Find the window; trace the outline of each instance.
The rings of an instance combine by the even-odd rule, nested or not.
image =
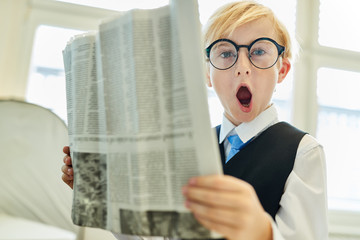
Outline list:
[[[330,0],[320,0],[318,37],[319,49],[317,56],[320,65],[317,71],[317,93],[318,107],[317,130],[317,137],[324,146],[327,160],[328,176],[328,186],[329,208],[331,210],[360,211],[360,189],[357,185],[360,180],[359,173],[360,167],[360,163],[357,151],[357,144],[360,134],[360,104],[358,94],[360,87],[360,73],[359,56],[360,48],[358,43],[360,40],[360,31],[353,31],[360,19],[360,15],[356,12],[360,7],[360,2],[356,0],[348,0],[342,1],[340,7],[338,1]]]
[[[32,62],[30,69],[30,72],[26,96],[27,101],[33,103],[40,105],[51,110],[66,122],[67,122],[66,104],[65,78],[63,64],[62,51],[65,47],[68,40],[75,35],[81,33],[81,31],[76,30],[43,25],[40,25],[37,30],[34,42]]]
[[[351,183],[356,184],[360,182],[360,162],[358,156],[358,141],[360,134],[360,103],[358,95],[358,91],[360,88],[360,72],[353,72],[336,69],[326,68],[320,68],[318,71],[318,97],[319,109],[318,120],[317,137],[323,145],[326,152],[327,165],[328,169],[328,186],[329,208],[337,210],[355,210],[360,211],[360,187],[356,188]]]
[[[360,16],[359,12],[360,6],[360,1],[356,0],[343,0],[340,2],[336,0],[320,0],[319,33],[319,43],[324,46],[345,49],[360,52],[360,32],[358,26],[359,21],[360,23]]]
[[[125,1],[103,0],[56,0],[58,1],[77,4],[80,5],[88,6],[105,9],[119,11],[125,11],[136,8],[144,9],[148,9],[160,7],[168,4],[170,0],[155,0],[149,1],[139,0]]]
[[[355,28],[360,19],[360,15],[356,12],[360,7],[360,2],[356,0],[335,1],[331,0],[321,0],[313,2],[309,0],[306,4],[316,11],[310,16],[306,25],[309,29],[308,34],[304,34],[305,43],[303,47],[306,56],[303,60],[303,64],[308,66],[302,70],[308,70],[303,88],[308,91],[304,97],[307,102],[305,109],[310,109],[308,118],[310,129],[315,129],[316,136],[324,147],[327,163],[329,218],[330,237],[344,234],[360,237],[359,225],[360,219],[360,198],[359,177],[360,163],[357,151],[360,133],[360,106],[358,94],[360,87],[360,50],[359,46],[360,34]],[[318,21],[319,25],[310,25],[314,20]]]

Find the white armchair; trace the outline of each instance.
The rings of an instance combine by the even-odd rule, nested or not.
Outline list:
[[[19,101],[7,100],[0,100],[0,204],[0,239],[18,239],[45,239],[50,240],[55,239],[59,240],[106,239],[115,239],[108,231],[85,228],[80,228],[72,224],[71,218],[72,190],[61,181],[61,169],[63,156],[62,147],[68,144],[67,128],[63,121],[49,110],[36,105]]]

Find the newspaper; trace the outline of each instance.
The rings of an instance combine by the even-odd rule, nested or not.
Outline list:
[[[103,21],[99,26],[98,31],[75,36],[69,41],[63,52],[66,80],[69,139],[74,171],[74,193],[72,217],[75,224],[106,229],[116,233],[145,236],[163,236],[187,239],[192,238],[215,238],[219,236],[201,226],[189,211],[185,208],[181,188],[193,176],[223,173],[215,133],[211,128],[207,102],[203,61],[203,51],[197,1],[193,0],[174,0],[169,5],[156,9],[142,10],[138,9],[127,11]]]

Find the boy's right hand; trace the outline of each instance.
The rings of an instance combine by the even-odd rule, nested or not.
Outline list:
[[[61,169],[63,173],[62,178],[63,181],[72,189],[73,189],[73,178],[74,178],[73,174],[72,161],[70,155],[70,148],[67,146],[66,145],[63,149],[63,151],[66,155],[63,160],[64,164]]]

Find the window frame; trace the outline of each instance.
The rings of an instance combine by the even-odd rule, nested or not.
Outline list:
[[[328,68],[333,68],[348,71],[360,72],[360,66],[359,61],[360,57],[360,53],[352,51],[334,48],[320,45],[318,40],[320,5],[320,0],[297,0],[296,34],[301,50],[299,58],[295,64],[294,69],[294,89],[293,110],[292,120],[293,124],[315,136],[316,136],[318,107],[317,96],[317,70],[323,67]],[[329,209],[329,214],[328,218],[329,226],[329,236],[360,236],[360,230],[357,223],[360,223],[360,212],[340,210],[333,210]]]
[[[28,12],[29,12],[27,28],[28,42],[26,51],[29,55],[27,64],[26,79],[27,80],[30,73],[31,59],[35,36],[38,27],[42,25],[46,25],[55,27],[75,29],[85,31],[97,30],[101,20],[119,12],[86,6],[82,6],[74,4],[56,1],[40,0],[31,0],[28,5]]]

